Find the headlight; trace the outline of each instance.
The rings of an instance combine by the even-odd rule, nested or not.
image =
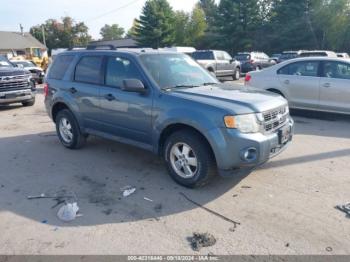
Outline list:
[[[238,129],[240,132],[245,133],[256,133],[260,131],[261,129],[261,125],[260,125],[258,120],[260,116],[257,114],[244,114],[246,115],[226,116],[224,118],[224,122],[226,127],[229,128]]]

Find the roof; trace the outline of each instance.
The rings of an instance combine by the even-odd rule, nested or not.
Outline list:
[[[123,48],[121,47],[128,48],[136,47],[138,46],[136,41],[133,39],[129,38],[125,38],[125,39],[112,40],[104,41],[106,40],[93,41],[88,44],[90,45],[94,45],[98,46],[105,45],[112,45],[116,47],[117,48]]]
[[[178,52],[162,50],[161,49],[143,48],[118,48],[116,49],[94,49],[90,50],[86,49],[77,49],[69,50],[56,54],[59,56],[63,54],[63,55],[72,54],[97,53],[106,53],[104,54],[113,53],[127,53],[136,55],[147,54],[179,54]]]
[[[46,49],[48,48],[30,34],[28,33],[12,32],[4,31],[0,31],[0,50],[23,49],[33,47],[34,47]]]

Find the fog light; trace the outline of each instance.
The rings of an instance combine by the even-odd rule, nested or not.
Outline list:
[[[241,159],[246,162],[252,162],[256,160],[257,158],[257,149],[253,147],[249,148],[248,148],[241,151]]]

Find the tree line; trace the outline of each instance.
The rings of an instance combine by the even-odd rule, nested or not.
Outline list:
[[[106,25],[100,31],[103,40],[113,40],[128,37],[135,39],[140,46],[153,48],[169,46],[192,46],[198,49],[222,49],[234,54],[240,51],[250,51],[255,50],[273,53],[285,50],[314,49],[322,49],[350,52],[350,0],[220,0],[217,4],[216,0],[199,0],[190,13],[174,11],[167,0],[147,0],[139,17],[135,19],[132,26],[128,31],[116,24]],[[91,41],[87,26],[82,22],[76,23],[71,17],[66,17],[59,21],[51,19],[46,21],[45,24],[32,27],[30,31],[37,39],[42,40],[42,25],[45,29],[47,46],[51,49],[61,47],[82,46]]]

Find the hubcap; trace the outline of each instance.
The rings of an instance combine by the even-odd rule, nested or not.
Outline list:
[[[68,119],[64,118],[61,118],[59,124],[59,131],[62,138],[66,143],[71,143],[73,136],[72,127]]]
[[[181,177],[186,178],[190,178],[194,176],[196,174],[197,170],[198,163],[197,158],[192,148],[188,145],[184,143],[178,143],[174,145],[173,145],[170,152],[170,161],[173,169],[176,173],[178,175]]]

